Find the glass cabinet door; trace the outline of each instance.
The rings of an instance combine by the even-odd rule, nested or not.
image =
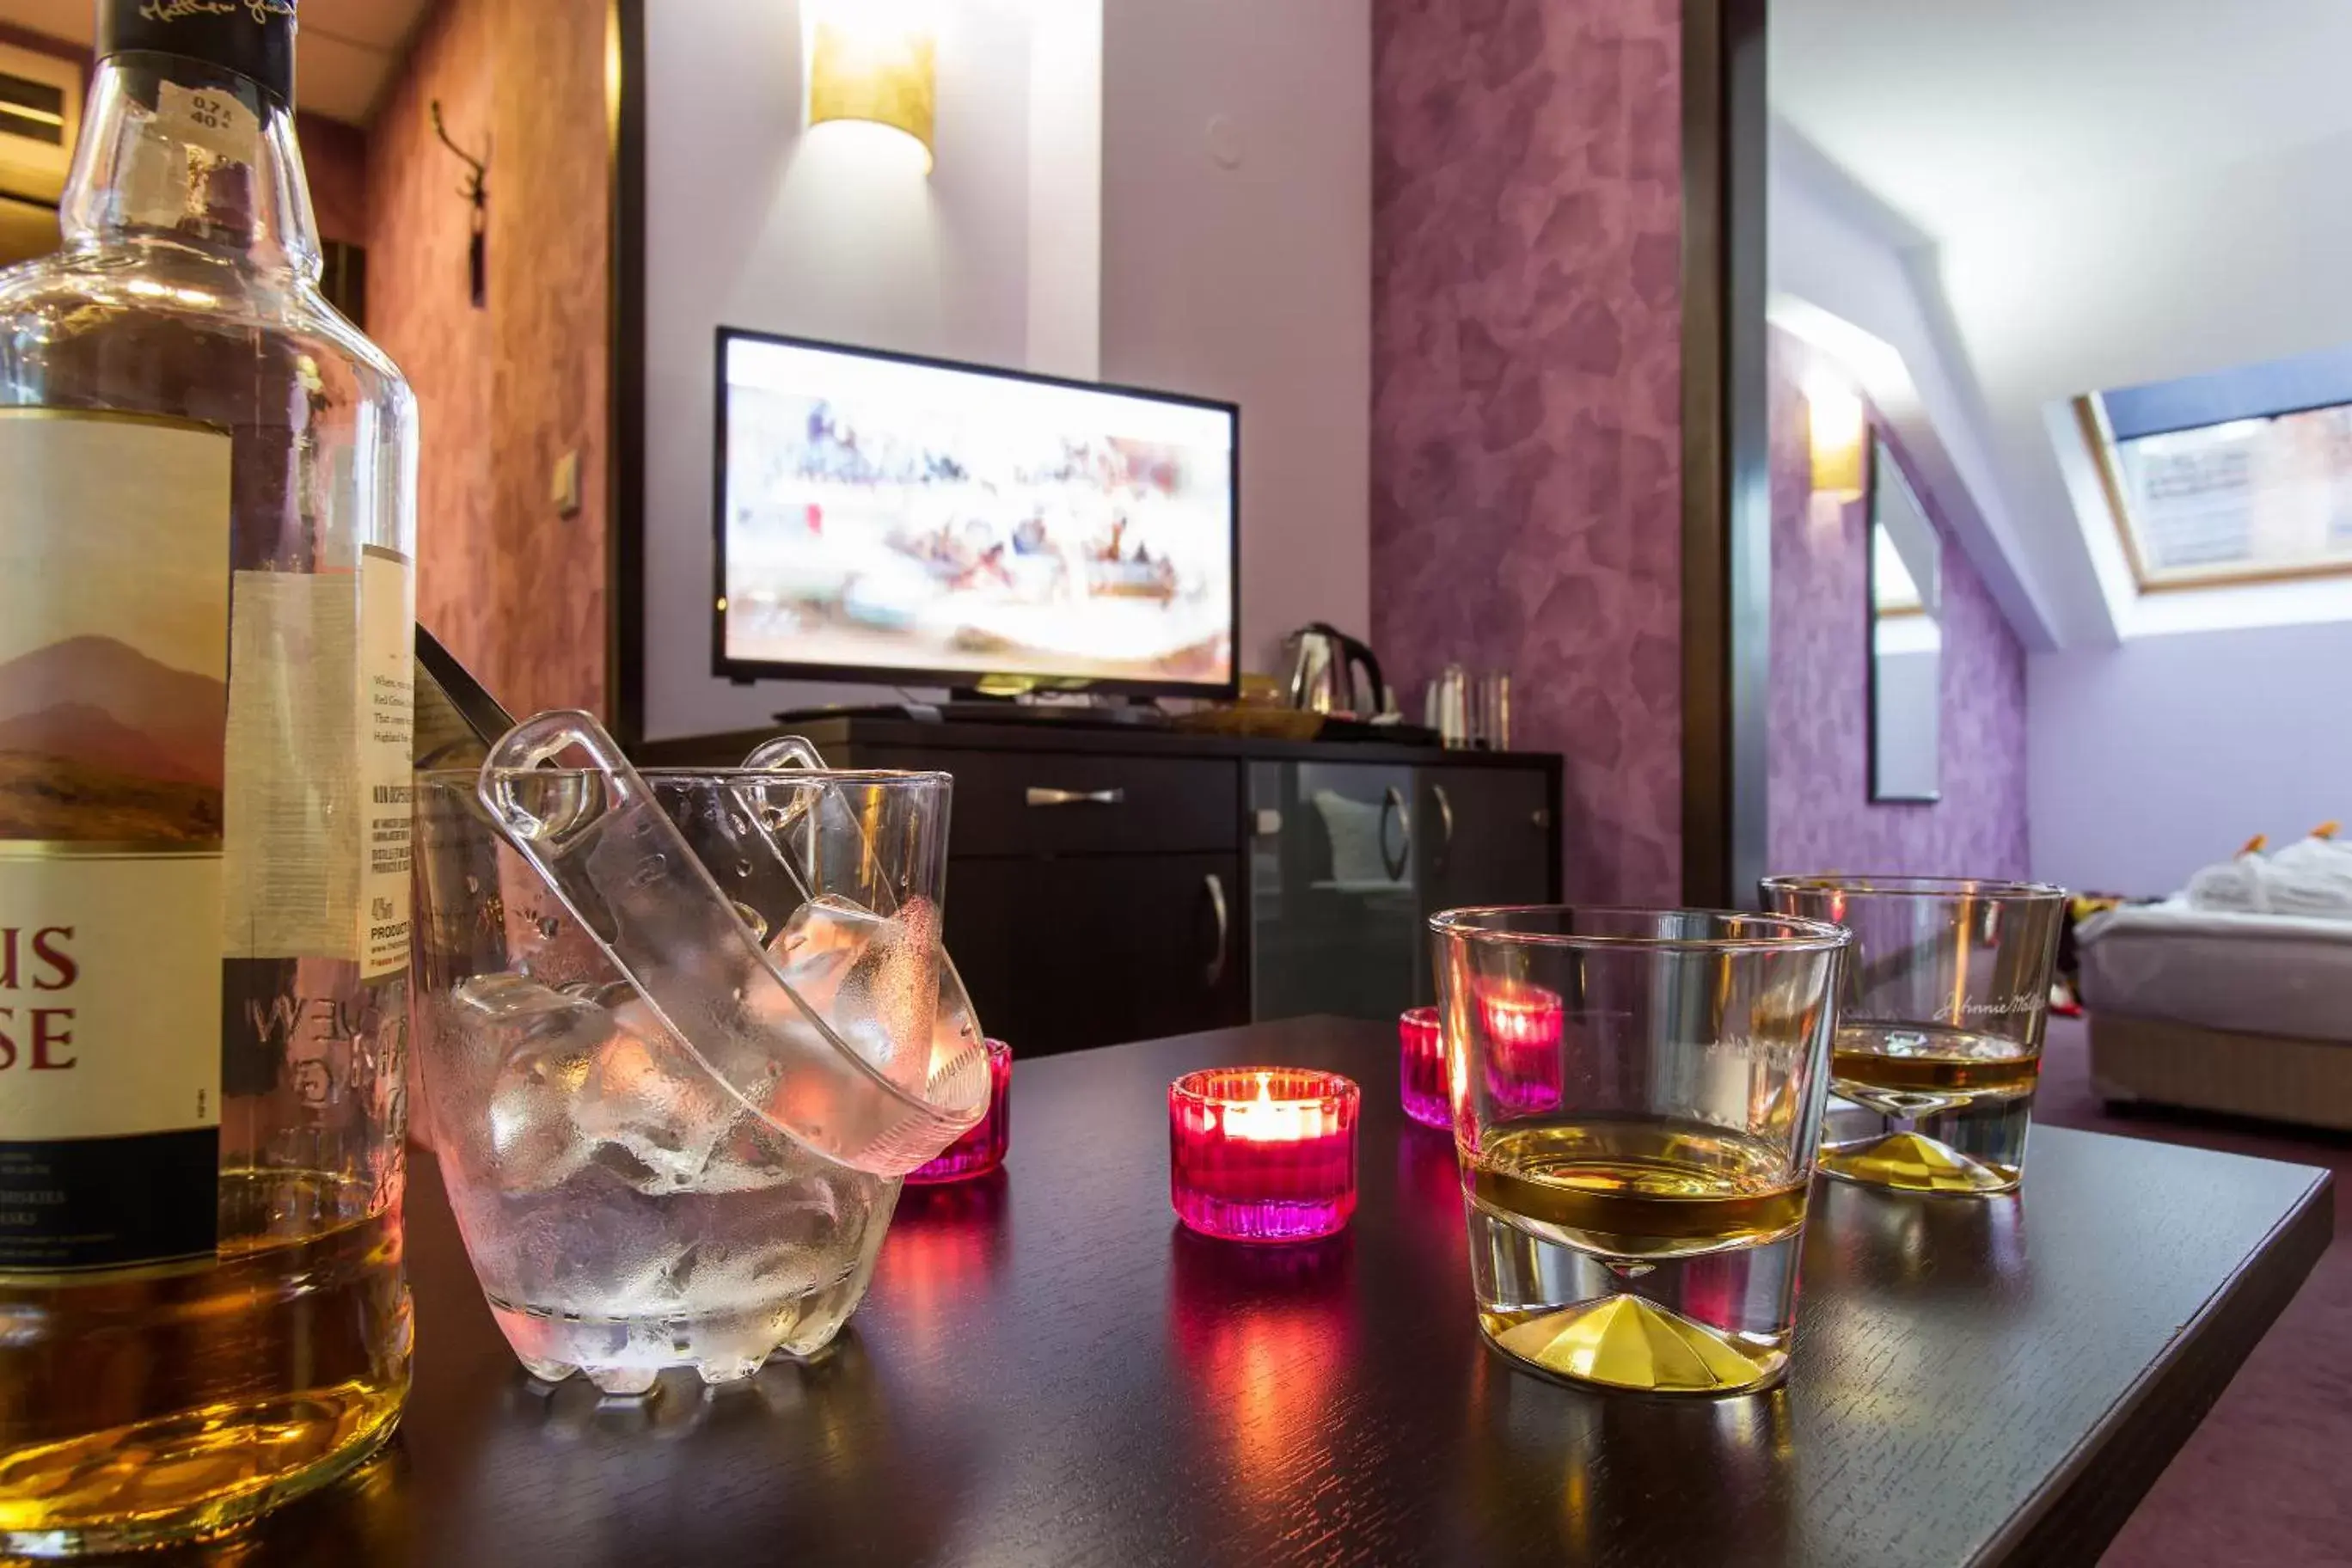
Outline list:
[[[1316,1013],[1386,1019],[1412,1004],[1422,942],[1412,771],[1408,767],[1339,763],[1256,762],[1250,768],[1253,1017],[1270,1019]]]

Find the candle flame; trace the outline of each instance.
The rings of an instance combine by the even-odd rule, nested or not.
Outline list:
[[[1255,1099],[1229,1101],[1223,1110],[1224,1131],[1234,1139],[1254,1142],[1293,1142],[1323,1135],[1319,1103],[1276,1099],[1271,1092],[1271,1073],[1263,1071],[1255,1073],[1257,1092]]]

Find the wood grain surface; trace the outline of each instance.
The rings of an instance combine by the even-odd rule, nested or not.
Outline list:
[[[979,1184],[907,1194],[867,1303],[821,1364],[776,1366],[724,1396],[667,1380],[651,1401],[602,1405],[580,1380],[549,1391],[520,1373],[478,1296],[431,1161],[413,1168],[408,1231],[420,1336],[415,1386],[400,1438],[357,1479],[276,1516],[232,1548],[181,1555],[247,1564],[1092,1563],[1943,1564],[2000,1561],[2090,1563],[2300,1283],[2331,1233],[2328,1175],[2307,1168],[2099,1135],[2037,1130],[2021,1194],[1992,1203],[1899,1199],[1824,1183],[1808,1226],[1797,1354],[1784,1390],[1727,1403],[1598,1396],[1511,1372],[1475,1335],[1452,1148],[1398,1111],[1393,1031],[1377,1025],[1307,1019],[1038,1060],[1015,1067],[1013,1149],[1006,1172]],[[1167,1207],[1164,1084],[1186,1068],[1253,1060],[1339,1068],[1364,1084],[1359,1209],[1349,1232],[1309,1248],[1255,1249],[1205,1241],[1178,1228]]]

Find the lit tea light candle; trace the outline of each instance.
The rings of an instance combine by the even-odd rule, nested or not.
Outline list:
[[[1360,1094],[1356,1083],[1338,1074],[1281,1067],[1203,1069],[1176,1080],[1169,1090],[1171,1203],[1183,1224],[1207,1236],[1263,1243],[1304,1240],[1331,1235],[1345,1226],[1356,1205],[1356,1132]]]
[[[1405,1011],[1399,1020],[1401,1101],[1405,1113],[1417,1123],[1441,1130],[1451,1128],[1447,1068],[1441,1022],[1436,1008],[1423,1006]]]
[[[1491,1038],[1504,1043],[1554,1047],[1560,1040],[1564,1004],[1558,994],[1542,987],[1497,985],[1484,992],[1480,1002]]]
[[[1483,989],[1478,995],[1480,1018],[1486,1032],[1486,1075],[1488,1092],[1503,1105],[1517,1112],[1538,1112],[1558,1108],[1562,1083],[1559,1053],[1564,1033],[1564,1005],[1558,993],[1534,985],[1496,984]]]
[[[906,1180],[914,1184],[933,1184],[976,1178],[1000,1167],[1009,1146],[1009,1091],[1013,1058],[1011,1048],[1004,1041],[990,1038],[984,1041],[991,1080],[990,1102],[982,1119],[930,1162],[908,1173]]]

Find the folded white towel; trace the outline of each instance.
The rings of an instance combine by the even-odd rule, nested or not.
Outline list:
[[[2184,895],[2188,904],[2197,909],[2237,912],[2261,912],[2267,907],[2263,900],[2263,857],[2252,852],[2227,861],[2201,868],[2189,878]]]
[[[2323,917],[2352,917],[2352,846],[2331,838],[2310,837],[2286,847],[2269,858],[2266,868],[2270,912]]]
[[[2352,844],[2311,837],[2269,855],[2248,853],[2200,869],[2190,878],[2184,897],[2189,906],[2198,910],[2352,920]]]

